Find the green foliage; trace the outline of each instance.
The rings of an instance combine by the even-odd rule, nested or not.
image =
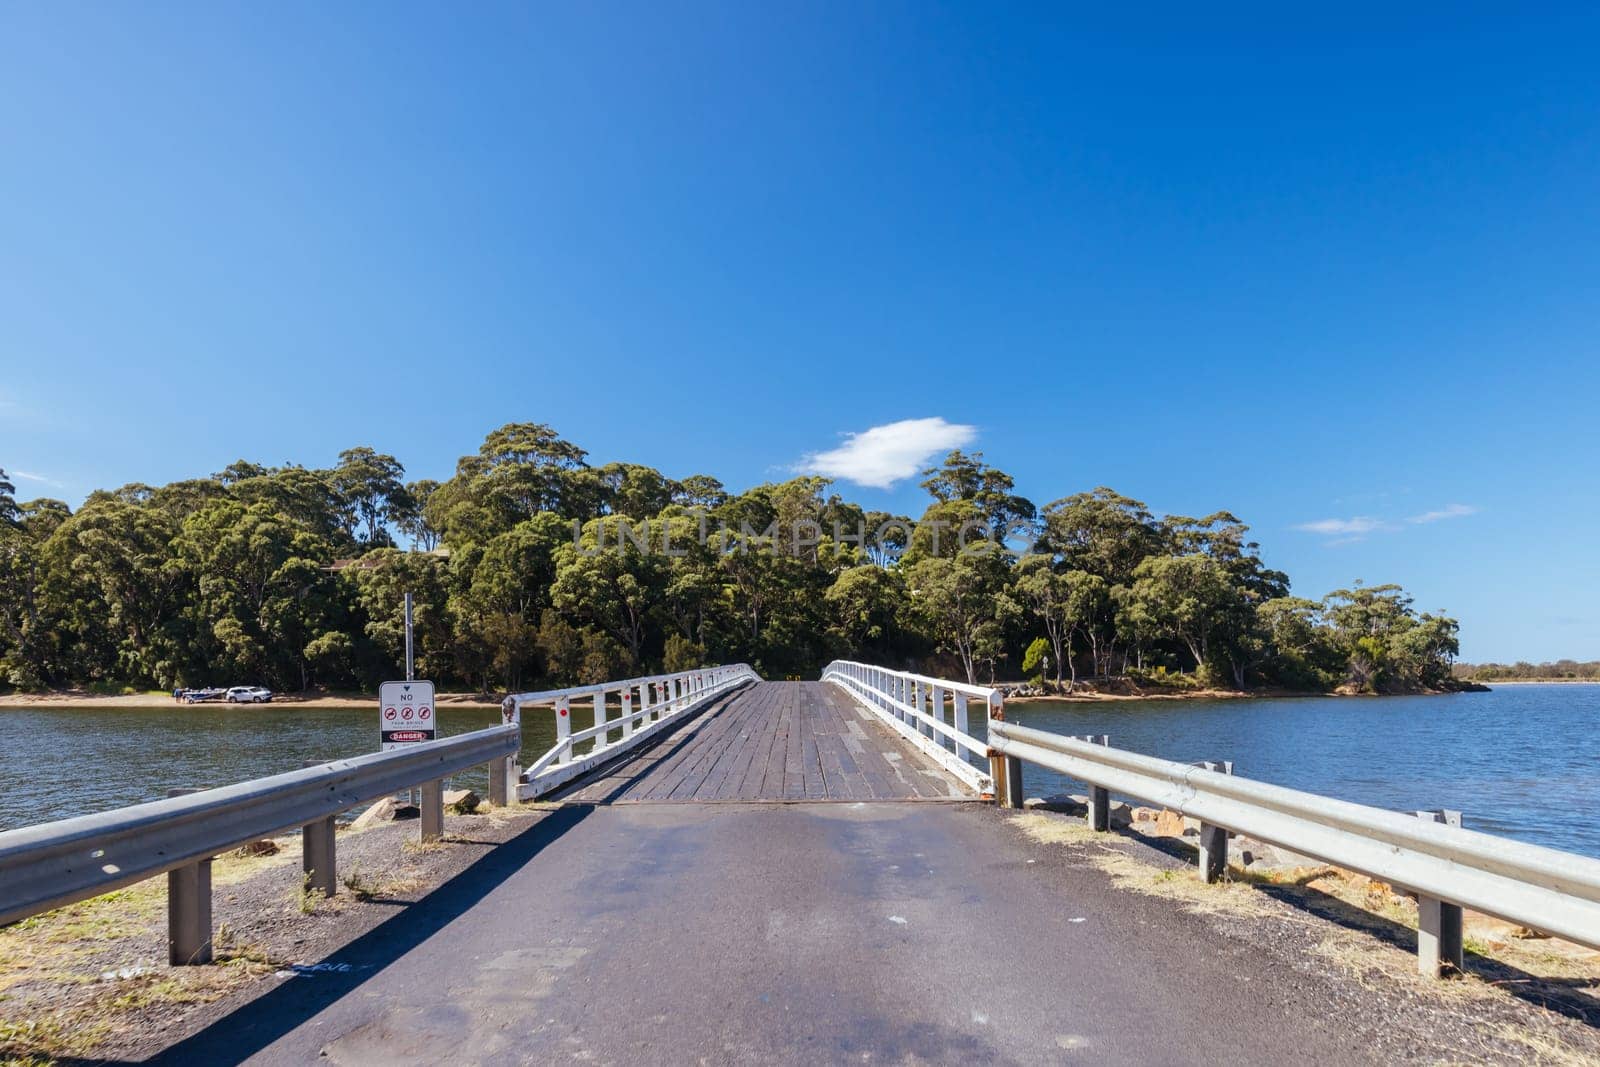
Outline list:
[[[931,502],[919,523],[844,501],[825,478],[799,477],[733,493],[709,474],[675,480],[647,466],[619,462],[591,468],[582,449],[540,423],[513,423],[491,432],[447,481],[407,480],[400,460],[363,446],[345,450],[330,470],[236,462],[212,477],[94,492],[76,513],[57,500],[16,501],[13,483],[0,472],[0,684],[28,688],[75,684],[107,689],[250,682],[279,689],[370,687],[401,669],[404,594],[412,594],[418,672],[441,683],[487,691],[599,681],[636,673],[744,660],[771,676],[806,675],[838,655],[985,681],[1004,675],[1006,666],[1070,685],[1081,677],[1131,674],[1171,685],[1222,684],[1389,690],[1446,684],[1457,647],[1455,620],[1415,611],[1398,586],[1355,586],[1317,602],[1289,596],[1288,577],[1265,566],[1246,526],[1227,511],[1198,518],[1156,516],[1142,503],[1103,487],[1058,499],[1040,511],[979,455],[954,452],[923,474]]]
[[[1045,662],[1052,648],[1051,643],[1046,637],[1034,638],[1025,651],[1022,662],[1022,668],[1025,676],[1037,684],[1043,683],[1045,679],[1044,674]]]

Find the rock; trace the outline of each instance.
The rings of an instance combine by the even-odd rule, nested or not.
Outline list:
[[[351,824],[351,830],[362,830],[394,818],[396,803],[393,797],[387,797],[376,802],[359,815]]]
[[[1131,814],[1131,819],[1134,824],[1149,822],[1154,822],[1159,814],[1159,810],[1143,806],[1133,808]]]
[[[1550,935],[1524,926],[1517,926],[1511,932],[1512,937],[1520,939],[1549,939]]]
[[[267,839],[263,839],[248,843],[234,850],[234,855],[242,857],[254,857],[276,855],[281,849],[277,842]]]
[[[394,797],[386,797],[376,802],[353,821],[351,825],[351,830],[361,830],[388,821],[396,821],[420,818],[420,809],[415,805],[398,803]]]
[[[481,798],[473,790],[446,790],[443,795],[443,804],[457,815],[472,814],[481,803]]]
[[[1081,815],[1086,812],[1086,802],[1081,801],[1077,798],[1065,795],[1054,795],[1047,797],[1031,797],[1024,800],[1024,809],[1035,810]]]
[[[1113,802],[1110,806],[1108,817],[1111,826],[1125,828],[1132,827],[1132,808],[1126,802]]]
[[[1162,809],[1156,816],[1152,832],[1155,836],[1172,837],[1182,837],[1186,828],[1186,820],[1181,814],[1170,809]]]

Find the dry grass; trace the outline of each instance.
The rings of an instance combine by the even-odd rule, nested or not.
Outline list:
[[[168,969],[139,961],[139,956],[166,925],[166,882],[160,876],[0,928],[0,1065],[45,1063],[55,1058],[88,1056],[113,1031],[119,1017],[158,1003],[181,1004],[205,1003],[223,996],[244,975],[255,975],[272,968],[256,949],[234,943],[226,926],[220,927],[213,942],[221,967]],[[299,849],[282,846],[276,854],[261,856],[231,852],[212,861],[213,890],[225,890],[266,869],[295,861]],[[16,1003],[16,989],[47,984],[60,991],[44,1008]],[[101,977],[125,967],[132,969],[127,977]]]
[[[1569,1013],[1600,1020],[1600,954],[1562,941],[1518,936],[1515,927],[1470,914],[1466,925],[1467,973],[1447,981],[1432,980],[1418,973],[1413,935],[1419,920],[1415,901],[1370,878],[1326,866],[1259,872],[1230,866],[1228,879],[1216,884],[1202,883],[1195,868],[1173,869],[1142,860],[1129,853],[1127,838],[1090,831],[1081,820],[1044,812],[1012,815],[1012,823],[1034,841],[1070,848],[1076,856],[1108,874],[1116,887],[1175,902],[1186,911],[1205,915],[1270,919],[1307,928],[1316,938],[1309,950],[1367,989],[1391,995],[1398,987],[1440,1010],[1462,1012],[1462,1032],[1481,1035],[1485,1060],[1503,1060],[1506,1046],[1516,1047],[1520,1061],[1559,1064],[1600,1064],[1600,1058],[1568,1038],[1587,1037],[1587,1025],[1557,1012],[1529,1011],[1529,1005],[1560,1005]],[[1485,1031],[1485,1007],[1521,1017],[1518,1022],[1495,1022]]]

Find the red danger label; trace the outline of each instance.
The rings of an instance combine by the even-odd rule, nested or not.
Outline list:
[[[383,731],[382,739],[385,743],[406,742],[419,742],[431,740],[433,736],[431,731],[411,730]]]

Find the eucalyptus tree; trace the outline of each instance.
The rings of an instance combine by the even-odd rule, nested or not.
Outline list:
[[[387,527],[407,514],[410,506],[404,481],[405,467],[394,457],[362,446],[345,450],[339,454],[339,463],[329,474],[329,480],[347,517],[345,525],[351,536],[369,547],[379,547],[393,544]]]
[[[0,525],[17,526],[20,516],[20,512],[15,497],[15,486],[3,468],[0,468]]]
[[[1004,553],[993,548],[960,553],[952,557],[930,556],[910,565],[908,577],[910,613],[939,648],[958,657],[968,682],[976,685],[976,665],[992,648],[995,632],[995,616],[1009,575]]]
[[[168,686],[186,672],[190,631],[182,610],[195,594],[194,575],[172,563],[171,545],[181,525],[166,511],[106,495],[94,499],[56,528],[42,548],[51,576],[49,586],[62,622],[77,636],[73,648],[74,670],[82,677]]]

